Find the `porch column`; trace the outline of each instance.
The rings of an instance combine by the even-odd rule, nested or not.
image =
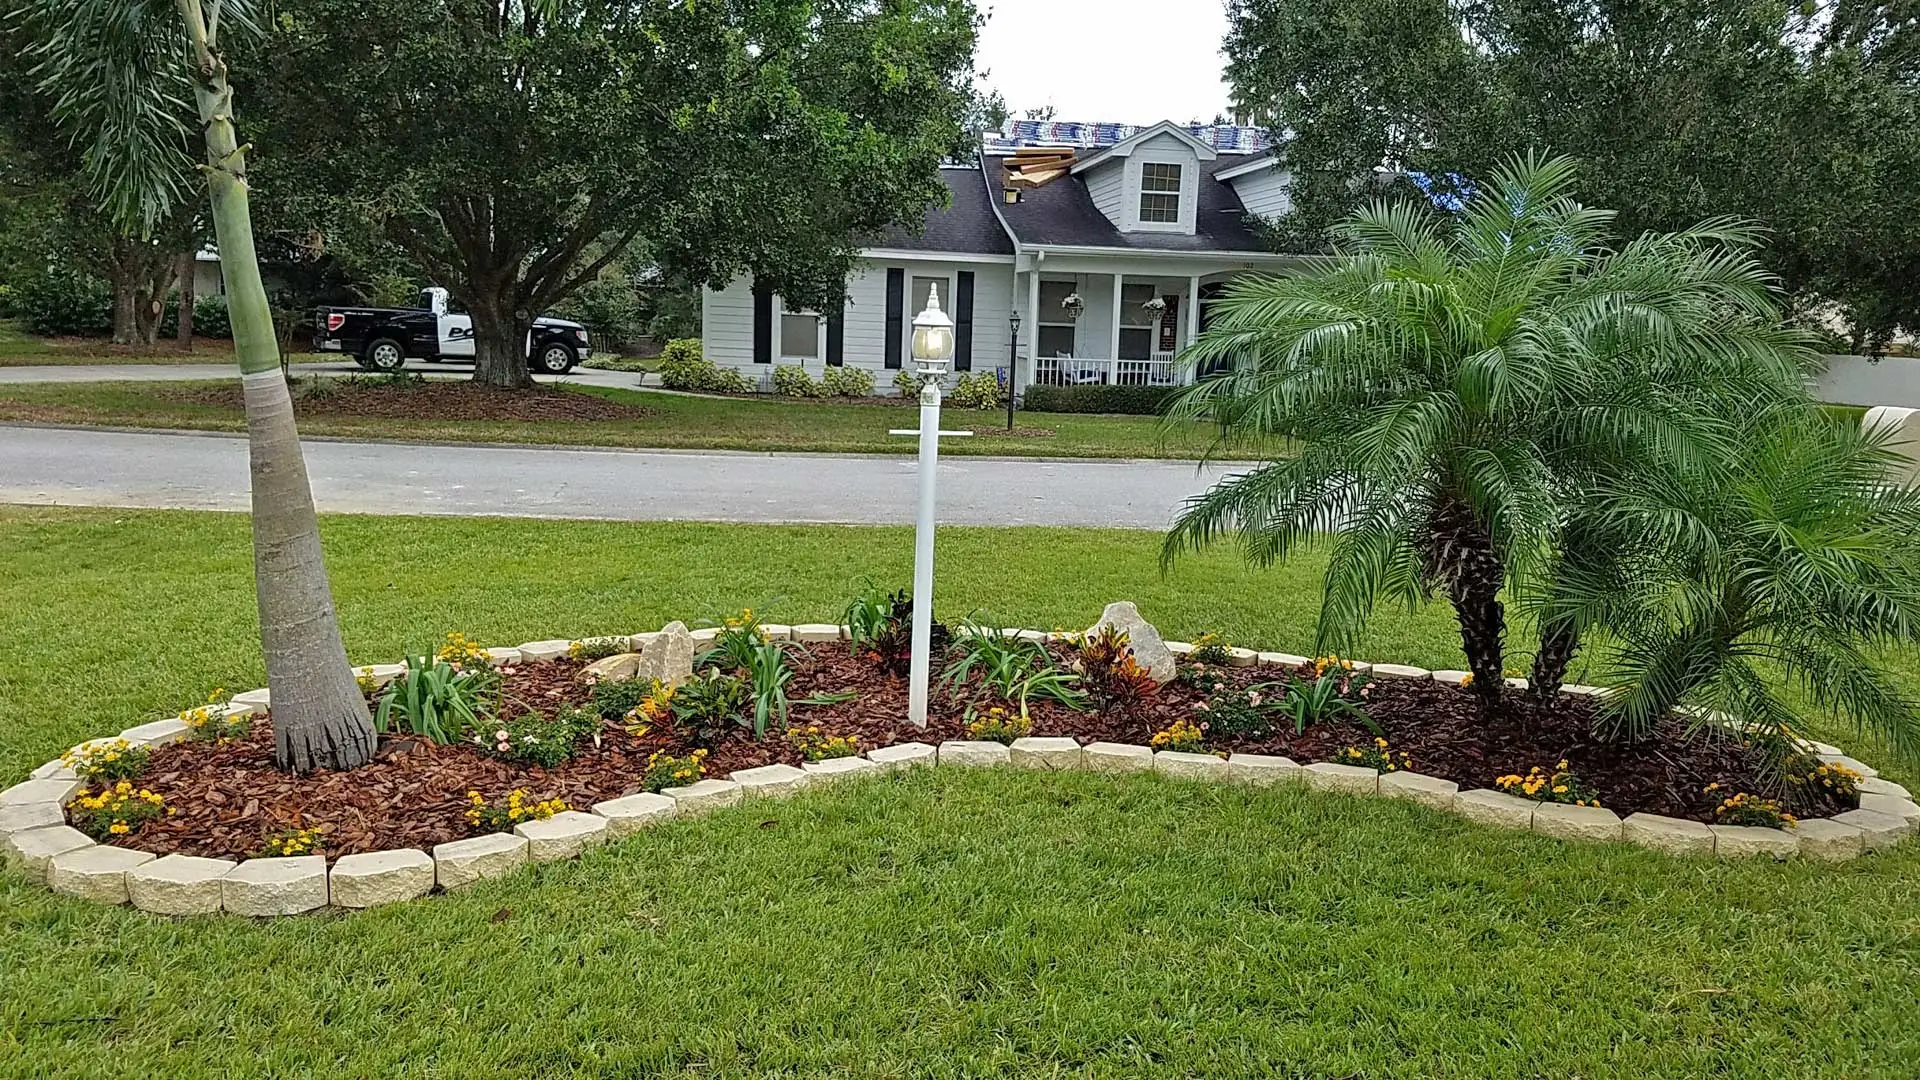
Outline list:
[[[1121,328],[1121,310],[1124,274],[1116,272],[1113,276],[1112,305],[1112,321],[1109,353],[1108,354],[1108,385],[1115,385],[1118,380],[1118,352]]]
[[[1027,310],[1023,325],[1027,330],[1027,349],[1029,384],[1037,380],[1038,365],[1039,305],[1040,283],[1038,262],[1030,263],[1029,272]]]
[[[1197,338],[1198,331],[1200,300],[1199,293],[1202,278],[1198,275],[1192,275],[1189,280],[1188,301],[1186,315],[1186,328],[1185,345],[1191,347]]]

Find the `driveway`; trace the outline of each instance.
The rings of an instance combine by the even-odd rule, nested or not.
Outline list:
[[[911,524],[915,511],[917,462],[912,457],[485,447],[308,440],[304,450],[317,503],[322,511],[385,514],[492,515],[629,520],[704,520],[740,522]],[[0,503],[243,510],[249,507],[246,441],[239,436],[0,425]],[[1180,503],[1226,471],[1173,461],[1060,461],[960,457],[943,459],[939,469],[940,520],[950,524],[1165,528]]]
[[[215,380],[237,378],[239,369],[231,363],[183,364],[91,364],[0,367],[0,383],[59,383],[66,382]],[[643,373],[577,368],[566,376],[534,376],[540,382],[566,381],[583,385],[638,389]],[[472,364],[408,362],[406,369],[432,377],[471,378]],[[369,374],[350,361],[295,364],[290,369],[296,375],[327,374]]]

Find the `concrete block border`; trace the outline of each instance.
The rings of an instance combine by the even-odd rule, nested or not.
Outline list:
[[[1860,807],[1826,818],[1805,819],[1792,831],[1728,827],[1637,813],[1622,819],[1609,810],[1532,802],[1491,789],[1461,789],[1453,781],[1412,773],[1377,774],[1353,766],[1251,754],[1194,754],[1055,736],[1022,738],[1010,745],[980,741],[903,742],[798,768],[774,764],[655,793],[630,794],[517,827],[514,832],[483,834],[438,845],[430,852],[401,848],[326,859],[319,855],[234,861],[176,854],[162,856],[101,843],[65,823],[65,804],[81,785],[71,771],[52,760],[0,793],[0,862],[66,896],[172,916],[228,914],[273,918],[322,910],[349,911],[407,901],[518,872],[528,864],[576,858],[593,847],[665,823],[753,800],[786,798],[821,782],[878,777],[920,767],[967,768],[1010,766],[1032,770],[1159,774],[1170,782],[1292,787],[1341,796],[1405,801],[1487,826],[1570,842],[1630,844],[1678,857],[1846,860],[1884,850],[1920,831],[1920,806],[1902,786],[1877,779],[1877,771],[1825,743],[1808,744],[1823,760],[1840,762],[1862,773]],[[534,662],[566,655],[574,639],[553,639],[488,650],[498,664]],[[1351,666],[1387,678],[1459,683],[1466,673],[1357,661]],[[128,729],[119,736],[147,746],[184,740],[185,725],[170,717]],[[831,624],[778,626],[779,638],[806,644],[846,640],[848,628]],[[1298,667],[1312,660],[1289,653],[1233,649],[1233,665]],[[268,689],[236,694],[229,712],[265,712],[270,705]],[[398,664],[362,666],[358,671],[382,683],[404,669]],[[1044,642],[1056,635],[1012,628],[1006,633]],[[642,650],[658,636],[652,632],[630,635],[633,648]],[[1567,686],[1566,694],[1602,695],[1604,687]],[[1175,657],[1192,654],[1191,643],[1166,642]]]

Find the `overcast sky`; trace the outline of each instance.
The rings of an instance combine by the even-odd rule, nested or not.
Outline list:
[[[986,83],[1002,92],[1016,119],[1028,109],[1053,104],[1061,121],[1145,123],[1211,119],[1228,105],[1220,47],[1227,27],[1222,0],[985,0],[978,0],[989,16],[982,30],[976,66],[987,74]]]

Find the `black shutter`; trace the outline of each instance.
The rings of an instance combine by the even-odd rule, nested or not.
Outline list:
[[[844,314],[845,300],[843,299],[839,307],[826,317],[826,364],[832,366],[842,366],[844,362]]]
[[[905,325],[904,311],[905,301],[905,271],[901,268],[888,268],[886,286],[885,341],[884,362],[885,369],[900,369],[902,365],[903,342]]]
[[[972,367],[972,357],[975,275],[972,271],[959,271],[957,275],[954,316],[955,324],[955,346],[954,371],[970,371]]]
[[[753,362],[757,364],[771,364],[773,353],[773,295],[770,289],[756,281],[753,290]]]

